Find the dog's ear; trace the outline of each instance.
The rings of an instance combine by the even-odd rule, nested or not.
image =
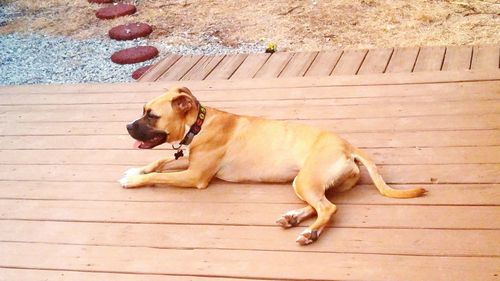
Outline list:
[[[174,110],[181,113],[185,115],[189,112],[196,106],[194,100],[191,95],[181,94],[172,99],[171,105]]]
[[[184,93],[188,95],[193,97],[194,99],[194,96],[190,90],[186,87],[179,87],[175,86],[170,89],[171,92],[175,92],[180,93],[178,94]]]
[[[185,93],[193,97],[194,97],[191,91],[186,87],[178,87],[177,90],[180,93]]]

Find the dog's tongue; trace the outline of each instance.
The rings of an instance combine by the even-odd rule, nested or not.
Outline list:
[[[133,148],[138,149],[141,147],[139,146],[143,143],[140,141],[136,140],[133,145]]]

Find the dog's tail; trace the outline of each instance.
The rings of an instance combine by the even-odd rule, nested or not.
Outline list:
[[[420,196],[427,192],[425,189],[421,188],[408,189],[402,190],[398,189],[394,189],[387,185],[380,174],[375,164],[366,153],[361,150],[357,148],[353,147],[353,154],[354,158],[362,163],[366,167],[373,182],[376,187],[382,195],[393,198],[412,198]]]

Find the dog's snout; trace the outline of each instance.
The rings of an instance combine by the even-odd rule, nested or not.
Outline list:
[[[141,119],[139,119],[134,121],[127,124],[126,127],[129,134],[131,136],[135,139],[139,140],[143,140],[148,139],[148,136],[151,130],[151,128],[143,123]]]
[[[128,131],[129,132],[130,132],[136,128],[136,126],[135,122],[131,122],[133,123],[128,123],[126,126],[126,127]]]

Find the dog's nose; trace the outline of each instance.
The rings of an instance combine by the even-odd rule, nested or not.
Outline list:
[[[130,132],[131,132],[133,129],[134,131],[135,125],[134,123],[130,123],[126,125],[126,127],[129,133]]]

